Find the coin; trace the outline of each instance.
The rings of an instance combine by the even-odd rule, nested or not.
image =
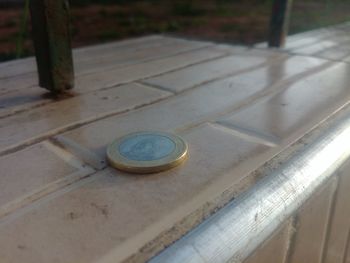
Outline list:
[[[112,166],[120,170],[133,173],[153,173],[167,170],[176,166],[183,162],[186,158],[188,151],[188,147],[185,141],[178,136],[170,133],[162,132],[150,132],[146,131],[142,132],[132,133],[117,139],[108,146],[107,151],[107,159]]]

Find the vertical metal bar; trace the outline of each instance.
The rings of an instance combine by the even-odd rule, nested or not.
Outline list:
[[[270,24],[270,29],[268,43],[269,43],[269,47],[280,47],[284,46],[285,42],[285,39],[288,33],[290,15],[292,4],[292,0],[274,0],[271,17]]]
[[[16,58],[20,58],[22,56],[24,40],[24,37],[27,32],[27,24],[29,13],[29,4],[30,0],[25,0],[24,4],[24,8],[23,13],[21,17],[20,25],[20,29],[18,33],[17,41],[16,46]]]
[[[55,93],[61,93],[74,87],[74,73],[72,56],[70,32],[69,5],[68,0],[30,0],[30,6],[32,25],[32,31],[36,56],[39,78],[39,85]]]

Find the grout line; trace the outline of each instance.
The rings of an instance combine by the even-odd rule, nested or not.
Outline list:
[[[31,84],[25,88],[13,89],[5,89],[5,91],[4,91],[0,89],[0,96],[11,94],[15,93],[24,89],[32,88],[36,88],[40,87],[36,84]]]
[[[62,160],[67,163],[71,166],[77,169],[83,169],[86,167],[84,163],[83,163],[79,160],[73,155],[64,149],[53,143],[49,141],[44,141],[43,144],[48,150],[52,152],[58,157]]]
[[[192,89],[203,85],[207,85],[213,83],[217,81],[222,80],[240,75],[252,72],[266,67],[267,66],[274,65],[278,63],[279,62],[284,61],[288,59],[287,57],[279,57],[277,58],[273,58],[269,59],[265,62],[260,63],[254,66],[231,73],[225,74],[219,77],[206,81],[205,81],[190,88],[184,90],[184,92],[190,91]]]
[[[48,131],[40,135],[29,138],[16,144],[11,145],[0,150],[0,157],[14,152],[34,144],[45,140],[60,133],[66,132],[83,126],[99,120],[101,120],[112,116],[119,115],[151,105],[167,99],[170,96],[166,96],[151,101],[151,102],[138,105],[134,107],[122,110],[112,111],[98,115],[68,124]]]
[[[0,81],[6,80],[5,81],[10,79],[17,78],[29,77],[36,73],[37,72],[35,67],[34,67],[33,70],[28,71],[13,75],[6,76],[0,77]],[[13,67],[15,66],[11,66],[9,67]],[[0,65],[1,66],[1,62]],[[35,63],[34,65],[35,66]],[[1,71],[1,68],[0,69]]]
[[[271,57],[273,58],[268,58],[267,61],[258,64],[250,67],[233,72],[221,75],[213,78],[209,80],[204,81],[194,85],[194,86],[187,88],[184,89],[178,92],[174,93],[179,94],[186,92],[188,92],[200,86],[209,84],[217,81],[247,73],[263,68],[270,65],[274,65],[274,64],[282,61],[288,59],[288,57]],[[235,56],[235,54],[230,54],[230,53],[222,56],[210,59],[197,64],[187,66],[180,69],[176,69],[172,71],[153,76],[144,78],[137,81],[141,82],[140,83],[149,85],[153,87],[162,89],[162,90],[174,92],[174,91],[169,88],[163,87],[159,85],[152,83],[146,82],[147,80],[148,79],[162,76],[174,72],[186,69],[186,68],[214,61],[217,60]]]
[[[245,99],[245,100],[238,102],[234,105],[226,108],[226,110],[214,113],[205,118],[200,119],[196,122],[194,122],[186,126],[181,127],[174,129],[179,132],[187,130],[198,126],[206,122],[215,121],[215,119],[220,118],[228,114],[233,114],[233,113],[246,108],[254,104],[255,104],[269,96],[272,96],[278,94],[283,91],[289,88],[293,84],[298,81],[299,81],[303,78],[310,76],[310,74],[315,73],[315,74],[328,67],[334,65],[334,63],[325,61],[325,63],[317,67],[313,68],[308,71],[304,72],[294,75],[289,78],[282,80],[277,81],[277,83],[273,85],[264,88]],[[339,107],[342,108],[345,104]]]
[[[209,45],[201,47],[192,50],[180,52],[174,55],[167,56],[162,58],[150,60],[151,61],[155,61],[160,60],[164,58],[168,58],[183,54],[212,48],[219,53],[223,54],[208,59],[204,59],[200,61],[195,62],[164,72],[158,74],[150,75],[145,77],[118,83],[114,85],[110,86],[103,87],[97,90],[93,90],[83,93],[77,94],[77,96],[84,96],[85,94],[89,94],[97,91],[101,91],[119,87],[119,86],[126,85],[133,82],[137,82],[145,85],[146,84],[151,87],[157,88],[166,91],[175,93],[169,89],[164,88],[160,86],[154,85],[150,85],[149,83],[145,83],[142,81],[151,78],[158,77],[164,75],[184,69],[197,65],[225,58],[229,56],[234,56],[235,54],[230,51],[226,51],[218,49],[219,50],[215,50],[216,45]],[[48,101],[25,107],[18,108],[11,111],[8,111],[3,114],[0,113],[0,119],[7,117],[29,110],[41,107],[49,104],[56,101]],[[204,82],[199,85],[201,85],[215,81],[221,78],[238,75],[243,73],[246,71],[244,70],[233,73],[235,74],[229,73],[217,78]],[[144,64],[144,62],[140,62],[135,64],[126,66],[127,67],[139,64]],[[27,88],[39,88],[35,84]],[[283,58],[271,58],[270,61],[281,59]],[[267,61],[261,64],[269,65]],[[250,51],[248,49],[242,52]],[[233,49],[236,46],[232,46]],[[254,68],[250,69],[253,70]]]
[[[312,54],[314,55],[319,55],[330,50],[339,48],[340,47],[344,46],[345,43],[350,44],[350,39],[346,40],[337,42],[334,46],[327,47],[322,50],[315,53]],[[350,51],[348,50],[344,50],[348,52]]]
[[[97,116],[73,123],[54,129],[50,130],[50,131],[43,135],[36,136],[16,144],[6,147],[0,151],[0,156],[8,154],[26,147],[44,140],[50,138],[50,137],[82,126],[91,123],[95,121],[104,119],[112,116],[122,114],[134,110],[138,109],[142,107],[151,105],[163,100],[165,100],[173,96],[171,95],[148,103],[142,104],[130,109],[119,111],[114,111],[102,114],[99,116]],[[198,62],[182,67],[185,68],[208,61],[213,61],[217,59],[225,57],[223,54],[222,56],[211,58],[207,60]],[[269,65],[267,61],[257,67],[253,67],[248,70],[244,70],[247,72],[252,71],[258,68],[261,68],[267,65]],[[100,89],[100,91],[118,87],[127,84],[127,83],[121,83],[112,87]],[[153,88],[157,89],[157,87],[154,87],[146,83],[140,82],[141,83],[135,82],[138,84],[144,85]],[[188,89],[181,92],[181,93],[188,92]],[[84,94],[88,94],[97,91],[92,91]],[[161,75],[166,74],[170,72],[158,74]],[[178,68],[173,70],[176,71],[182,68]],[[198,86],[195,86],[189,90],[191,90]],[[240,72],[235,74],[241,74]],[[132,83],[132,81],[128,82],[128,83]],[[211,81],[207,81],[208,84]],[[170,94],[174,94],[173,92]]]
[[[52,143],[50,144],[58,145],[54,147],[60,147],[64,149],[80,159],[97,170],[101,170],[105,168],[107,166],[106,161],[105,159],[98,156],[97,154],[82,146],[76,142],[62,135],[57,135],[56,137],[52,138],[48,139]]]
[[[49,131],[43,134],[36,136],[30,138],[13,145],[11,145],[0,150],[0,156],[8,154],[38,142],[45,140],[52,136],[89,124],[98,120],[104,119],[112,116],[121,114],[147,106],[169,98],[169,96],[158,99],[149,103],[142,104],[132,108],[124,110],[118,111],[113,111],[102,114],[89,118],[65,125]],[[308,71],[295,75],[285,80],[283,80],[274,85],[271,86],[266,89],[262,89],[262,91],[256,93],[249,98],[233,106],[222,112],[214,113],[208,118],[211,119],[222,116],[250,105],[251,104],[268,95],[276,94],[286,89],[290,85],[304,77],[308,76],[312,73],[318,72],[325,68],[329,67],[329,65],[334,65],[334,63],[329,62],[320,66],[313,68]],[[186,127],[179,128],[179,131],[184,130],[195,127],[205,122],[208,122],[208,120],[200,120]],[[191,92],[196,86],[195,86],[190,89],[185,90],[180,93]],[[259,68],[264,66],[265,65],[260,65]],[[255,69],[250,69],[250,71],[254,70]],[[284,86],[283,90],[281,87]]]
[[[144,85],[146,84],[142,82],[145,79],[161,76],[167,74],[180,70],[207,62],[216,60],[217,59],[223,58],[227,55],[225,53],[221,52],[223,54],[212,58],[205,59],[195,62],[191,63],[172,69],[168,70],[164,72],[153,74],[147,75],[149,76],[134,78],[136,79],[131,79],[117,83],[118,84],[108,84],[105,86],[97,90],[92,90],[81,95],[86,94],[93,92],[108,90],[114,88],[128,84],[132,83],[136,83]],[[147,84],[147,85],[151,87],[151,85]],[[153,87],[156,88],[158,87]]]
[[[35,205],[38,201],[55,192],[62,190],[68,186],[73,185],[78,182],[88,177],[93,174],[95,174],[96,170],[89,166],[81,162],[74,156],[70,153],[63,149],[47,141],[43,143],[46,148],[50,151],[57,155],[57,157],[61,159],[68,164],[73,167],[77,169],[77,171],[63,177],[47,184],[24,195],[5,204],[0,207],[0,224],[2,218],[10,215],[13,213],[17,213],[29,206]]]
[[[272,135],[266,135],[256,131],[241,127],[235,125],[226,121],[219,120],[219,121],[209,123],[217,127],[227,131],[236,136],[245,139],[249,141],[258,143],[271,147],[275,147],[279,145],[281,141],[281,139]]]
[[[36,73],[35,68],[34,71],[32,71],[24,72],[24,73],[12,76],[10,76],[0,77],[0,82],[4,80],[5,81],[11,80],[12,79],[17,78],[21,79],[31,77]]]
[[[52,130],[48,132],[44,135],[33,137],[29,139],[13,145],[0,150],[0,156],[8,154],[25,147],[41,141],[47,139],[52,136],[69,130],[74,129],[93,122],[99,120],[116,115],[122,114],[130,111],[138,109],[142,107],[157,103],[158,102],[166,99],[170,96],[166,96],[168,97],[161,98],[151,102],[152,103],[147,103],[139,105],[130,109],[114,112],[114,111],[102,114],[89,119],[89,118],[82,121],[78,121]],[[208,61],[214,60],[225,56],[224,51],[223,54],[224,55],[204,60],[186,65],[187,66],[177,68],[173,70],[154,75],[156,76],[168,73],[184,68],[188,67]],[[79,95],[80,96],[98,91],[106,90],[119,87],[120,86],[135,82],[136,81],[132,80],[127,82],[118,84],[110,87],[107,87],[97,90],[90,91]],[[151,87],[157,89],[156,87],[153,87],[147,84],[141,83],[135,83]],[[49,102],[40,106],[34,107],[33,108],[38,108],[45,105],[50,104],[50,100]],[[32,108],[27,108],[21,111],[26,111]]]
[[[320,38],[321,39],[315,39],[315,41],[313,42],[308,43],[300,45],[293,47],[287,47],[283,48],[284,50],[292,52],[295,51],[302,49],[308,48],[312,46],[314,46],[320,43],[321,42],[329,39],[329,37],[338,36],[336,35],[340,36],[343,35],[339,32],[335,32],[331,34]],[[341,41],[338,43],[342,43],[347,41]],[[303,38],[298,41],[305,39],[306,38]],[[288,40],[287,38],[287,42],[288,44]]]
[[[315,29],[291,35],[287,37],[287,43],[290,43],[297,42],[303,39],[312,37],[317,36],[317,35],[322,37],[318,39],[317,38],[314,42],[307,44],[301,45],[297,48],[301,47],[304,47],[311,44],[311,45],[317,43],[317,42],[325,40],[336,35],[342,35],[345,33],[349,33],[345,30],[347,29],[336,27],[338,26],[331,25],[331,26]],[[262,48],[258,45],[263,45],[263,44],[267,45],[267,44],[266,40],[265,42],[261,42],[254,45],[254,47]],[[325,30],[327,30],[327,32],[325,35]],[[266,46],[265,49],[267,48]]]
[[[306,50],[314,47],[319,45],[319,43],[316,43],[312,45],[303,48],[292,50],[288,50],[286,51],[294,55],[303,55],[312,57],[323,58],[319,56],[322,54],[322,53],[332,49],[336,49],[341,46],[342,46],[342,43],[349,42],[349,40],[341,42],[338,43],[340,44],[336,44],[334,43],[333,45],[324,47],[320,50],[317,50],[310,53],[304,51]],[[328,60],[330,59],[326,58],[324,58]],[[342,61],[336,60],[340,62]]]
[[[144,64],[154,61],[165,59],[184,54],[191,52],[197,51],[203,49],[209,48],[214,46],[207,44],[209,45],[197,46],[189,47],[185,49],[185,48],[181,51],[168,55],[167,54],[163,56],[163,55],[160,57],[156,57],[156,56],[144,59],[139,60],[132,63],[126,64],[122,64],[118,66],[107,68],[102,69],[98,71],[89,72],[85,73],[80,73],[75,77],[82,77],[103,72],[106,72],[116,70],[121,68],[125,68],[132,67],[137,65]]]
[[[111,71],[123,68],[126,68],[142,64],[147,64],[147,63],[155,61],[169,58],[174,57],[191,52],[212,47],[216,47],[215,46],[214,44],[207,43],[209,44],[203,44],[202,46],[198,46],[188,47],[188,48],[178,52],[176,52],[170,55],[165,54],[164,56],[158,57],[151,57],[147,59],[136,61],[134,63],[117,65],[118,66],[107,68],[109,69],[103,69],[99,71],[97,71],[86,73],[78,73],[73,77],[78,78],[80,78],[91,75],[96,74],[107,71]],[[21,76],[26,75],[30,76],[35,74],[37,72],[30,72],[15,77],[23,77]],[[26,86],[25,87],[21,87],[16,89],[17,90],[21,90],[29,87]],[[33,83],[32,82],[31,86],[36,85],[38,84]],[[10,79],[14,77],[9,77],[8,77]],[[169,46],[171,46],[170,44],[169,42]]]
[[[55,192],[65,188],[70,185],[74,185],[77,182],[95,173],[95,170],[90,169],[90,170],[86,169],[84,170],[78,171],[66,176],[63,178],[47,184],[43,187],[38,189],[18,198],[11,201],[0,207],[0,224],[2,219],[2,218],[11,215],[12,213],[16,213],[26,207],[34,204],[38,201]]]
[[[52,195],[57,196],[56,192],[66,193],[70,188],[74,188],[81,185],[80,181],[83,181],[95,174],[96,174],[96,170],[102,170],[107,166],[101,162],[98,166],[93,162],[87,162],[90,166],[87,165],[76,158],[76,156],[69,152],[64,148],[60,147],[60,143],[73,149],[75,146],[75,151],[80,151],[84,154],[77,154],[77,157],[83,157],[82,160],[85,161],[86,157],[91,157],[91,153],[87,154],[88,150],[82,151],[83,147],[78,148],[76,143],[70,141],[72,140],[66,139],[61,136],[55,140],[45,141],[43,144],[47,149],[57,155],[58,157],[71,166],[77,169],[75,172],[47,184],[42,187],[16,199],[11,201],[0,207],[0,225],[3,217],[11,217],[12,214],[21,214],[22,212],[27,210],[41,202],[42,199],[48,199],[45,197]],[[91,181],[92,179],[87,180]]]
[[[117,48],[129,46],[131,41],[132,46],[134,44],[143,44],[144,42],[153,41],[163,40],[165,38],[160,34],[151,34],[149,35],[132,37],[118,40],[114,40],[107,42],[96,44],[89,45],[85,46],[81,46],[73,49],[76,52],[83,52],[81,53],[92,51],[90,50],[98,51],[98,49],[103,48]]]
[[[319,55],[313,54],[314,55],[306,54],[296,53],[292,51],[280,49],[272,48],[258,48],[260,47],[254,49],[265,50],[272,50],[279,53],[286,54],[290,56],[296,57],[296,56],[300,57],[311,58],[317,59],[325,61],[332,62],[335,64],[350,64],[350,61],[343,60],[347,58],[347,57],[340,59],[335,59],[323,57]]]
[[[113,41],[106,43],[102,43],[95,45],[91,45],[75,48],[73,50],[73,56],[81,56],[74,58],[74,61],[83,62],[96,59],[90,57],[87,59],[80,55],[79,53],[86,53],[90,51],[96,52],[97,51],[101,51],[105,49],[120,48],[124,48],[131,44],[132,45],[136,45],[140,47],[131,48],[127,47],[131,50],[141,50],[153,47],[149,46],[144,47],[142,44],[147,43],[151,44],[159,40],[163,40],[167,39],[159,35],[150,35],[148,36],[140,37],[136,37],[128,39]],[[31,56],[27,58],[22,59],[33,60],[34,66],[32,70],[19,73],[9,76],[0,77],[0,80],[22,76],[26,74],[32,74],[37,72],[35,66],[35,56]],[[23,61],[15,61],[18,60],[23,60],[21,59],[16,59],[14,60],[6,61],[0,64],[0,69],[4,67],[14,67]],[[156,47],[158,47],[169,44],[165,42]],[[12,64],[5,66],[3,64],[9,63],[13,62]]]
[[[93,61],[97,58],[105,58],[111,56],[110,51],[116,50],[123,51],[124,53],[128,52],[132,53],[135,51],[140,51],[153,48],[157,48],[170,45],[170,40],[163,37],[152,37],[154,38],[145,39],[139,38],[139,42],[137,37],[135,38],[133,43],[123,43],[123,41],[119,41],[107,42],[107,43],[88,46],[91,50],[84,50],[84,47],[77,49],[73,50],[73,56],[75,56],[75,61],[82,63]],[[91,56],[83,56],[90,53],[95,53]],[[112,54],[113,57],[119,57],[113,54]]]
[[[14,201],[0,208],[0,226],[10,222],[36,208],[60,196],[86,184],[95,180],[99,177],[94,170],[89,173],[84,174],[74,173],[69,176],[65,176],[64,180],[60,180],[48,185],[44,188],[37,192],[22,198]]]
[[[87,92],[75,94],[77,95],[70,98],[75,98],[79,96],[83,96],[94,92],[107,90],[115,88],[135,82],[148,78],[155,77],[185,68],[193,66],[202,63],[222,58],[226,56],[226,53],[222,51],[218,51],[223,55],[219,55],[213,58],[205,59],[202,60],[197,62],[192,63],[164,72],[157,74],[146,76],[148,77],[134,79],[126,81],[124,81],[114,85],[103,87],[99,89],[95,90],[91,90]],[[7,117],[9,117],[22,112],[33,109],[41,107],[49,104],[52,103],[59,102],[57,101],[48,100],[48,101],[36,104],[37,105],[29,105],[28,107],[24,107],[18,108],[13,111],[8,111],[2,114],[0,112],[0,119]],[[205,47],[195,50],[195,51],[200,50],[204,50],[209,47]],[[34,85],[27,88],[34,88],[32,87],[38,88],[38,87]],[[20,90],[15,90],[18,91]]]
[[[265,176],[270,174],[281,166],[281,163],[286,160],[290,160],[291,156],[297,156],[299,151],[305,148],[305,144],[312,142],[321,137],[318,137],[323,134],[323,131],[334,126],[333,124],[337,123],[339,121],[343,121],[347,116],[346,114],[348,109],[343,108],[341,112],[337,112],[340,114],[334,118],[327,118],[321,125],[314,129],[304,134],[303,138],[299,139],[281,152],[277,153],[277,155],[274,155],[272,159],[269,159],[259,166],[255,171],[250,173],[250,175],[253,175],[254,179],[260,178],[264,178]],[[159,253],[164,249],[164,246],[158,247],[156,242],[161,242],[163,235],[153,240],[151,244],[156,244],[155,246],[151,247],[144,246],[141,250],[141,257],[149,259]],[[126,262],[131,262],[136,256],[130,256]],[[220,208],[228,202],[226,202],[220,204]],[[193,230],[195,226],[192,226],[188,229]],[[296,223],[294,223],[294,227],[296,227]],[[227,192],[227,188],[224,192]],[[228,188],[227,184],[225,187]],[[245,186],[248,184],[244,184]],[[147,248],[143,250],[143,248]],[[177,239],[177,237],[174,238]]]
[[[336,64],[349,64],[350,62],[342,60],[337,60],[323,57],[314,55],[298,54],[299,53],[285,52],[291,56],[296,56],[308,58],[312,58],[322,60]]]
[[[18,107],[12,110],[4,111],[2,114],[0,111],[0,119],[2,119],[13,116],[20,113],[30,110],[45,106],[46,105],[50,104],[52,102],[51,100],[47,101],[43,100],[45,101],[41,101],[36,104],[25,107],[26,106],[20,107]]]
[[[153,84],[146,82],[141,81],[143,80],[139,81],[140,80],[134,82],[140,85],[155,89],[170,93],[173,95],[178,95],[178,93],[177,93],[171,89],[158,85],[151,83]]]
[[[189,68],[194,66],[199,65],[203,63],[206,63],[221,59],[225,58],[231,55],[232,56],[234,55],[224,51],[218,51],[218,53],[222,53],[222,54],[215,57],[210,58],[201,60],[201,61],[190,63],[181,67],[172,69],[168,71],[159,73],[152,75],[146,77],[140,78],[134,81],[142,81],[146,80],[150,78],[160,77],[160,76],[164,75]],[[201,50],[197,50],[195,51],[199,51]],[[204,49],[206,49],[205,47]]]

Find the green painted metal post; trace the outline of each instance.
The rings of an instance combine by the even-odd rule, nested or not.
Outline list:
[[[285,40],[288,33],[290,15],[292,4],[292,0],[274,0],[271,17],[270,24],[270,28],[269,37],[268,41],[269,47],[283,47],[285,44]]]
[[[74,72],[71,45],[70,28],[69,5],[68,0],[30,0],[30,8],[32,24],[32,32],[39,76],[39,85],[57,94],[62,93],[74,87]]]

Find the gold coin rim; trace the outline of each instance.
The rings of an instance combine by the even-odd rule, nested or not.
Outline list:
[[[182,138],[177,135],[171,133],[165,132],[146,131],[137,132],[131,133],[116,139],[107,147],[107,159],[111,166],[119,170],[131,173],[137,173],[141,174],[150,173],[154,173],[164,171],[173,168],[181,163],[186,160],[188,152],[188,145]],[[118,150],[120,144],[125,140],[136,135],[140,135],[153,134],[167,137],[172,140],[175,144],[175,149],[172,153],[165,157],[158,160],[150,161],[137,161],[128,159],[121,155]]]

